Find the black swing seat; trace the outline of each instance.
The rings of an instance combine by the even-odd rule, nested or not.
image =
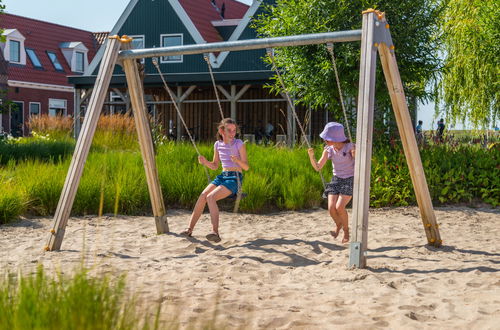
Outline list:
[[[237,194],[233,194],[227,197],[225,198],[227,199],[236,200],[237,196]],[[249,194],[242,192],[241,195],[242,200],[244,198]]]

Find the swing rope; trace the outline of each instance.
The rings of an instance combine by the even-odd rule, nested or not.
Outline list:
[[[267,52],[268,55],[271,60],[273,68],[275,71],[280,82],[282,89],[284,92],[286,96],[294,117],[299,126],[301,130],[302,135],[309,149],[311,146],[304,129],[298,117],[296,112],[295,107],[291,99],[288,91],[285,86],[284,82],[280,73],[276,65],[274,57],[272,50],[268,49]],[[319,175],[320,175],[323,186],[326,190],[326,184],[325,180],[321,171],[318,171]]]
[[[214,90],[218,105],[220,114],[221,116],[221,120],[225,119],[224,115],[220,100],[219,96],[218,91],[213,73],[212,68],[210,61],[209,56],[205,54],[204,56],[204,60],[206,61],[209,71],[214,89]]]
[[[335,74],[340,100],[340,102],[343,112],[347,130],[350,141],[352,143],[354,142],[351,135],[351,130],[350,128],[346,110],[345,107],[343,98],[343,94],[341,88],[339,76],[334,53],[333,44],[334,43],[327,43],[327,48],[331,56],[333,66]]]
[[[201,154],[198,148],[194,139],[191,134],[187,125],[176,102],[174,94],[168,86],[164,77],[161,71],[156,58],[152,58],[152,62],[156,68],[163,83],[165,89],[169,95],[172,101],[178,115],[181,120],[184,127],[199,157]],[[211,181],[210,175],[206,166],[203,166],[205,173],[206,174],[208,183],[212,182]]]
[[[224,118],[224,116],[216,84],[211,65],[210,60],[207,54],[206,55],[205,53],[204,58],[207,64],[209,71],[215,94],[219,108],[221,119],[222,121]],[[235,203],[233,210],[233,214],[238,212],[240,202],[242,198],[241,181],[238,174],[237,176],[236,174],[237,184],[238,189],[237,191]]]

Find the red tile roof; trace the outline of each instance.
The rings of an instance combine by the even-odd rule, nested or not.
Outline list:
[[[25,48],[30,48],[34,50],[43,67],[43,70],[34,68],[28,56],[25,66],[17,65],[9,65],[9,80],[13,80],[49,84],[71,86],[67,81],[67,75],[74,75],[60,48],[60,44],[64,42],[82,42],[88,49],[88,57],[89,63],[94,57],[99,46],[94,36],[91,32],[42,21],[6,13],[0,16],[0,27],[4,29],[16,29],[26,38],[24,42]],[[55,53],[65,72],[60,72],[56,71],[47,55],[46,51],[51,51]]]
[[[215,0],[215,6],[212,2],[212,0],[179,0],[180,3],[205,41],[212,42],[222,41],[222,38],[211,22],[214,21],[219,21],[224,20],[221,16],[220,12],[223,2],[225,5],[225,11],[224,18],[227,19],[242,19],[249,7],[249,6],[234,0]]]

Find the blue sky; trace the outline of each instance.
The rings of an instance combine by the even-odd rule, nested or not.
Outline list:
[[[82,29],[94,32],[110,31],[128,3],[129,0],[46,0],[1,0],[6,7],[5,11],[9,13],[42,20],[63,25]],[[434,103],[424,105],[419,105],[419,110],[418,119],[424,121],[424,129],[435,129],[437,120],[434,117]],[[236,0],[245,3],[250,4],[253,0]]]

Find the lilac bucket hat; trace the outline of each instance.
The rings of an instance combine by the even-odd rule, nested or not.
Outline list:
[[[347,140],[347,139],[344,132],[344,128],[342,124],[335,122],[330,122],[325,125],[325,129],[321,132],[319,136],[324,140],[334,142],[343,142]]]

